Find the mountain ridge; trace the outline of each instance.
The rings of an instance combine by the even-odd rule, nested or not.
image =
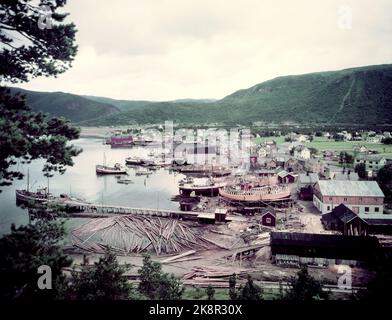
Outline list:
[[[250,123],[258,121],[282,123],[286,121],[301,123],[311,122],[320,123],[353,123],[376,124],[392,124],[392,64],[382,64],[384,65],[365,66],[334,71],[325,71],[298,75],[280,76],[257,84],[246,89],[240,89],[219,100],[201,99],[180,99],[172,101],[120,100],[102,97],[80,96],[82,98],[98,104],[97,108],[103,112],[94,113],[94,117],[80,120],[70,119],[80,125],[118,125],[152,123],[160,123],[166,120],[187,123]]]

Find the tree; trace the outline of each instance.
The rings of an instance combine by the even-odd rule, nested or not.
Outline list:
[[[388,163],[378,171],[377,176],[377,181],[380,187],[384,193],[387,199],[391,199],[392,197],[392,163]]]
[[[236,282],[236,275],[234,274],[229,277],[229,296],[231,300],[237,300]]]
[[[386,137],[384,138],[380,141],[384,144],[389,144],[387,145],[392,144],[392,137]]]
[[[54,299],[62,297],[66,288],[66,279],[62,272],[62,268],[71,266],[72,261],[64,253],[59,243],[63,238],[65,234],[63,223],[50,222],[46,221],[38,221],[34,224],[30,224],[16,228],[13,224],[11,228],[11,233],[4,236],[0,239],[0,295],[2,299],[8,299],[23,298],[30,299],[34,298],[45,299]],[[38,268],[41,266],[49,266],[51,271],[52,286],[52,290],[41,290],[38,286],[38,279],[45,274],[38,274]]]
[[[313,155],[317,155],[318,151],[317,149],[313,147],[309,147],[310,154],[313,156]]]
[[[207,300],[214,300],[215,289],[210,285],[209,285],[206,290],[207,298]]]
[[[181,299],[184,289],[180,281],[173,276],[162,272],[161,268],[161,264],[152,261],[150,255],[145,255],[143,259],[143,266],[138,272],[140,275],[140,281],[139,285],[138,290],[147,297],[151,299],[162,300],[176,300]]]
[[[62,23],[67,15],[55,11],[65,5],[66,0],[53,0],[41,1],[38,5],[45,5],[51,15],[50,28],[42,30],[38,27],[42,17],[49,19],[48,15],[43,14],[42,7],[37,6],[34,1],[14,0],[16,1],[2,1],[0,5],[0,73],[2,81],[14,83],[27,81],[31,78],[39,76],[56,76],[69,68],[78,48],[74,45],[76,29],[73,23],[67,24]],[[0,186],[10,185],[14,179],[22,179],[23,173],[9,168],[17,164],[17,158],[22,159],[22,163],[28,163],[32,160],[40,158],[47,159],[43,170],[48,177],[51,171],[65,172],[65,166],[73,165],[72,158],[81,151],[67,144],[68,140],[76,139],[79,135],[79,131],[63,119],[47,118],[44,114],[32,112],[26,104],[24,97],[18,94],[11,94],[10,90],[0,86]]]
[[[14,1],[2,1],[0,5],[0,39],[2,49],[0,53],[0,59],[2,62],[0,66],[0,73],[5,81],[13,82],[22,81],[27,81],[30,77],[45,76],[54,76],[67,70],[70,66],[77,52],[77,47],[74,43],[75,39],[76,29],[73,23],[64,24],[63,22],[68,14],[55,11],[66,4],[66,0],[49,0],[37,2],[29,0],[25,1],[21,0]],[[50,23],[45,26],[39,25],[42,20]],[[46,13],[44,9],[48,10]]]
[[[359,178],[363,179],[367,178],[367,176],[366,165],[364,163],[360,163],[355,166],[354,171],[358,174]]]
[[[124,275],[129,266],[120,266],[117,261],[114,253],[107,249],[103,257],[91,267],[85,265],[80,273],[74,269],[72,272],[72,277],[71,284],[68,291],[67,297],[71,299],[84,300],[121,300],[128,299],[132,292],[132,288]]]
[[[376,274],[374,278],[369,281],[365,289],[359,290],[354,298],[361,300],[380,301],[385,301],[389,300],[390,294],[390,289],[392,285],[392,257],[390,253],[385,252],[377,255],[375,266],[376,266]]]
[[[160,300],[180,300],[182,296],[184,289],[180,280],[176,278],[173,274],[170,275],[166,273],[162,273],[160,277],[159,285],[158,285],[155,296],[154,298]]]
[[[249,274],[245,285],[244,286],[239,288],[238,299],[241,300],[262,300],[262,289],[254,283],[252,278]]]
[[[328,299],[328,293],[322,290],[322,284],[310,275],[309,275],[307,267],[303,266],[296,276],[292,278],[289,282],[289,290],[285,293],[284,299],[288,300],[305,301]]]

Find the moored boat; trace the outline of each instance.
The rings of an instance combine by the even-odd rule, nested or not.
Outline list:
[[[35,191],[37,192],[32,192],[24,189],[20,189],[15,191],[16,195],[16,200],[20,202],[33,202],[44,203],[48,201],[53,199],[53,196],[48,192],[47,188],[42,188]]]
[[[125,174],[127,173],[126,169],[122,167],[119,163],[117,163],[112,167],[104,165],[96,165],[96,173],[99,174]]]
[[[127,157],[125,160],[126,165],[141,165],[143,164],[143,160],[141,158],[137,157]]]

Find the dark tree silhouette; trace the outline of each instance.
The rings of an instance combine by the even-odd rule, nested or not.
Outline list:
[[[66,0],[49,0],[41,1],[37,6],[35,1],[10,0],[0,2],[0,83],[6,82],[10,83],[23,82],[38,76],[56,76],[69,68],[77,52],[77,47],[74,43],[76,30],[73,23],[63,23],[66,15],[55,10],[65,6]],[[53,170],[63,173],[66,166],[73,164],[72,158],[81,152],[74,147],[66,144],[69,140],[76,139],[80,132],[63,119],[49,118],[41,113],[32,112],[21,95],[13,94],[4,87],[0,87],[0,186],[10,185],[14,179],[21,179],[24,174],[12,168],[20,158],[24,163],[39,158],[47,159],[43,170],[48,177]],[[48,19],[49,15],[43,15],[42,6],[49,9],[50,16],[50,28],[40,29],[39,24],[43,18]]]

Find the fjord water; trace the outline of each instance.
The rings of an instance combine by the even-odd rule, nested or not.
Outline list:
[[[178,194],[177,183],[183,176],[162,168],[147,175],[136,176],[133,168],[128,169],[129,175],[122,175],[123,179],[131,179],[134,183],[126,185],[118,183],[115,175],[97,176],[95,172],[95,164],[103,164],[105,155],[107,165],[113,165],[117,162],[125,165],[124,159],[129,156],[144,155],[144,150],[140,148],[129,148],[125,149],[115,148],[105,145],[98,139],[84,139],[72,140],[72,144],[83,149],[82,153],[74,159],[74,166],[68,167],[63,176],[57,173],[49,180],[49,188],[51,193],[56,196],[62,193],[83,199],[89,202],[137,207],[169,209],[179,209],[179,204],[170,200],[172,195]],[[27,182],[27,176],[23,180],[16,180],[11,186],[3,187],[0,196],[0,235],[8,233],[12,222],[16,225],[28,223],[28,216],[26,211],[16,206],[15,189],[26,188]],[[39,187],[47,187],[48,179],[42,175],[43,160],[37,160],[28,165],[17,164],[16,168],[27,175],[27,169],[29,169],[30,183],[30,190],[34,191]]]

